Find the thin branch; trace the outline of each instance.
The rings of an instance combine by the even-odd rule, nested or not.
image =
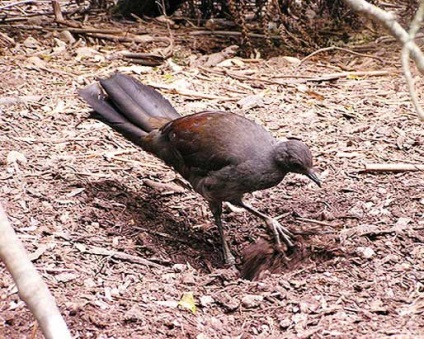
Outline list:
[[[365,172],[395,172],[416,171],[424,171],[424,165],[422,165],[416,164],[418,165],[410,164],[365,164]]]
[[[376,59],[377,60],[382,63],[384,63],[384,61],[382,58],[366,54],[359,53],[351,50],[349,49],[332,46],[330,47],[322,48],[310,54],[301,60],[298,66],[299,66],[309,59],[315,55],[325,51],[338,50],[346,52],[354,55],[359,56]]]
[[[402,46],[402,50],[401,59],[404,73],[411,97],[412,102],[420,119],[424,121],[424,112],[420,105],[414,89],[414,83],[409,64],[409,57],[411,56],[421,74],[424,74],[424,55],[423,53],[413,40],[421,25],[424,15],[424,1],[420,0],[420,6],[411,24],[409,32],[406,32],[396,20],[394,14],[385,11],[371,4],[364,0],[344,0],[344,2],[357,12],[360,12],[372,17],[376,21],[383,25]]]
[[[409,60],[410,56],[411,47],[411,43],[414,39],[416,34],[421,26],[423,20],[424,12],[424,1],[421,1],[419,8],[415,15],[413,20],[410,26],[409,35],[410,41],[407,42],[402,49],[401,56],[402,65],[404,74],[411,98],[413,104],[421,120],[424,120],[424,112],[419,102],[415,89],[414,80],[410,68]]]
[[[354,10],[361,13],[371,17],[378,22],[384,26],[391,34],[399,42],[403,45],[409,41],[409,34],[403,28],[396,20],[394,14],[385,11],[369,3],[364,0],[343,0],[348,5]],[[411,56],[416,63],[419,70],[424,75],[424,55],[420,48],[414,43],[412,41],[410,46],[411,52]]]
[[[25,1],[21,1],[13,3],[8,4],[0,7],[0,11],[1,11],[8,8],[19,6],[24,4],[28,4],[36,2],[35,0],[23,0]],[[48,0],[46,1],[36,1],[39,2],[49,2]]]
[[[67,339],[72,337],[64,320],[63,319],[53,297],[49,291],[47,286],[42,279],[29,259],[24,247],[10,224],[6,214],[0,203],[0,259],[5,263],[6,267],[12,276],[18,289],[19,295],[29,308],[38,322],[44,335],[48,339],[60,338]]]

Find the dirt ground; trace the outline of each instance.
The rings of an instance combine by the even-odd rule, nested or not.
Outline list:
[[[391,41],[368,45],[359,56],[343,52],[321,53],[299,65],[296,60],[280,57],[252,60],[239,58],[217,66],[190,65],[188,61],[199,57],[199,45],[212,43],[203,37],[185,36],[175,29],[174,58],[156,67],[139,66],[121,58],[120,52],[125,50],[155,52],[166,47],[159,43],[133,44],[81,38],[79,43],[70,46],[61,35],[41,30],[10,31],[0,26],[0,31],[14,38],[16,42],[2,48],[0,99],[9,98],[13,103],[0,105],[0,183],[0,197],[20,238],[24,243],[35,265],[49,286],[75,338],[413,338],[424,338],[424,181],[422,172],[364,172],[366,164],[424,164],[424,130],[413,110],[401,72],[398,49]],[[289,175],[278,187],[248,195],[247,200],[263,212],[280,217],[280,221],[296,234],[297,251],[283,259],[266,249],[266,230],[261,221],[244,212],[227,209],[224,216],[226,232],[233,252],[239,260],[238,269],[248,273],[252,263],[245,260],[256,244],[270,261],[251,274],[252,281],[240,278],[240,273],[223,265],[218,234],[204,200],[184,185],[178,175],[154,158],[133,146],[101,123],[87,119],[89,108],[77,95],[77,90],[118,70],[135,76],[142,82],[156,86],[183,115],[207,109],[231,110],[263,125],[277,137],[299,137],[310,146],[323,185],[320,189],[304,177]],[[31,314],[19,297],[10,275],[0,263],[0,338],[42,337]],[[346,71],[366,72],[358,75],[340,75]],[[422,80],[417,78],[417,89],[423,88]]]

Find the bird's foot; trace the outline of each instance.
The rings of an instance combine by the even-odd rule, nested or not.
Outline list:
[[[281,246],[281,242],[280,238],[281,238],[288,248],[293,248],[294,244],[291,239],[293,236],[291,232],[286,228],[280,224],[277,220],[272,218],[269,218],[265,220],[268,227],[273,233],[275,237],[275,240],[278,246]]]

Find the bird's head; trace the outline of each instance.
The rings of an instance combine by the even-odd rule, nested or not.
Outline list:
[[[289,140],[278,143],[275,149],[274,157],[278,165],[282,171],[286,172],[290,172],[297,173],[305,175],[318,185],[321,188],[321,182],[316,174],[313,169],[313,165],[312,156],[310,151],[308,147],[302,142],[298,140],[294,139],[289,139]]]

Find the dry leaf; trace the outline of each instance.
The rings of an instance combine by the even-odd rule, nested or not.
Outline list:
[[[195,313],[196,311],[196,307],[193,292],[185,292],[182,297],[178,304],[180,306],[183,308],[188,309],[192,311],[192,313]]]

